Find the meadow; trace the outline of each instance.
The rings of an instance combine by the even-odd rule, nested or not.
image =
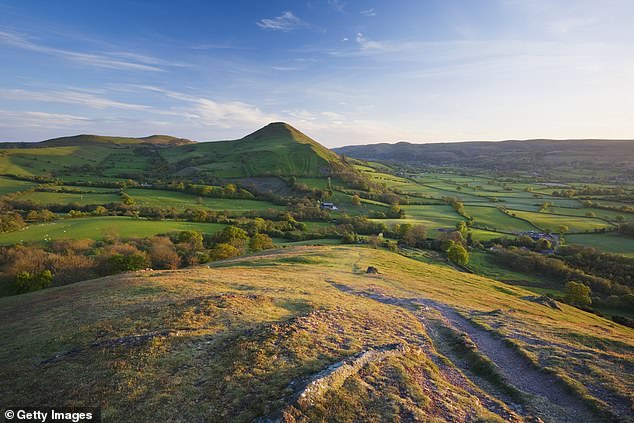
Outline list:
[[[140,238],[177,231],[194,230],[204,233],[213,233],[223,228],[225,225],[210,223],[201,223],[165,220],[160,221],[118,216],[102,216],[58,220],[53,222],[34,224],[15,232],[0,233],[0,244],[5,245],[20,243],[43,242],[59,239],[87,239],[100,240],[107,236],[115,235],[124,238]]]

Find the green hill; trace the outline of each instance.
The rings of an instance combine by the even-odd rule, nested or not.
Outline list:
[[[10,143],[0,144],[0,174],[20,176],[95,177],[124,178],[163,178],[167,177],[228,178],[237,178],[271,176],[287,176],[324,177],[330,175],[335,168],[353,169],[342,162],[337,154],[332,152],[296,129],[285,123],[272,123],[238,140],[196,143],[188,140],[162,135],[155,135],[143,138],[110,137],[93,135],[81,135],[53,139],[36,143]]]
[[[330,173],[332,166],[343,165],[337,155],[286,123],[279,122],[268,125],[238,140],[200,143],[193,145],[180,146],[161,153],[178,174],[194,173],[229,178],[260,176],[325,176]]]
[[[327,247],[297,247],[180,270],[133,272],[12,297],[0,298],[0,376],[11,383],[0,384],[0,407],[31,403],[41,406],[102,406],[105,421],[283,421],[288,422],[311,421],[590,422],[631,421],[632,368],[634,349],[634,331],[564,304],[542,302],[523,289],[443,267],[421,263],[390,252],[360,247],[331,246]],[[365,274],[367,266],[377,266],[379,274]]]

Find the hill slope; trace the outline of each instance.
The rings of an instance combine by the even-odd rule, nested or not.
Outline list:
[[[416,144],[405,142],[392,144],[382,143],[378,144],[340,147],[333,151],[360,159],[422,164],[450,164],[493,169],[503,167],[523,169],[545,166],[554,166],[565,163],[581,163],[592,165],[611,163],[625,163],[630,168],[634,167],[634,140],[534,140],[495,142],[465,142]]]
[[[201,178],[239,178],[265,176],[297,176],[324,177],[331,174],[334,168],[353,169],[341,161],[339,156],[286,123],[272,123],[238,140],[197,143],[188,140],[162,135],[155,135],[143,138],[108,137],[92,135],[82,135],[52,139],[38,143],[0,143],[0,174],[23,176],[95,177],[138,178],[192,177]]]
[[[0,404],[77,405],[101,405],[106,421],[123,421],[134,415],[137,421],[336,421],[529,421],[534,416],[550,422],[630,421],[634,343],[633,331],[563,304],[560,310],[525,299],[529,292],[484,278],[422,263],[389,252],[358,247],[333,246],[329,247],[301,247],[176,271],[156,271],[129,273],[13,297],[0,298],[0,376],[13,383],[0,385]],[[366,275],[363,270],[370,265],[378,267],[380,275]]]
[[[222,177],[276,176],[283,175],[308,176],[326,176],[333,165],[342,165],[338,155],[332,152],[288,124],[276,121],[238,140],[215,142],[208,142],[174,148],[163,152],[163,156],[177,172],[185,173],[193,172]]]

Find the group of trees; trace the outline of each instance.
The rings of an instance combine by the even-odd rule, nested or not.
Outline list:
[[[115,233],[108,234],[103,241],[96,242],[91,240],[66,240],[54,241],[45,245],[18,245],[7,247],[0,247],[0,292],[5,295],[27,292],[44,288],[50,285],[56,286],[116,273],[148,268],[163,269],[174,269],[185,266],[242,255],[250,251],[259,251],[273,247],[272,239],[267,235],[256,231],[250,235],[243,229],[233,226],[228,226],[216,234],[204,235],[196,231],[183,231],[167,235],[121,241]]]
[[[493,249],[493,259],[498,265],[526,273],[533,274],[549,275],[565,281],[572,280],[590,287],[595,294],[604,297],[614,295],[622,298],[626,301],[630,301],[632,291],[632,287],[608,278],[606,274],[597,271],[597,275],[588,272],[592,269],[577,268],[572,261],[567,262],[565,256],[545,256],[523,248],[511,247],[504,248],[500,246]]]

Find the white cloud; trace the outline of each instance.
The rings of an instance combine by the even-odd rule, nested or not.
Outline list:
[[[385,46],[384,45],[383,43],[378,42],[367,39],[364,35],[364,34],[359,32],[356,36],[356,40],[362,50],[383,50]]]
[[[17,89],[0,89],[0,98],[18,101],[32,101],[56,103],[73,104],[98,109],[114,108],[128,110],[148,110],[152,107],[144,105],[122,102],[110,99],[85,92],[70,90],[32,91]]]
[[[279,16],[275,18],[271,19],[264,18],[256,24],[264,29],[269,30],[277,30],[287,32],[303,28],[307,28],[308,24],[296,16],[290,11],[285,11]]]
[[[374,8],[370,8],[370,9],[363,10],[359,13],[362,15],[368,17],[376,16],[377,14]]]
[[[0,31],[0,42],[13,47],[33,51],[58,57],[85,65],[111,69],[160,72],[164,70],[155,65],[167,63],[148,56],[142,56],[131,53],[107,53],[97,54],[80,52],[46,46],[35,43],[24,36],[4,31]],[[148,63],[149,59],[155,63]],[[127,58],[131,60],[123,60]]]

